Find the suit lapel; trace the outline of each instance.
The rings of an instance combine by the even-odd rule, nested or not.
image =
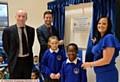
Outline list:
[[[17,26],[15,25],[13,29],[13,35],[16,42],[16,44],[19,48],[19,38]]]
[[[44,25],[43,28],[44,26],[43,31],[44,34],[43,35],[45,36],[46,40],[48,39],[49,35],[47,27]]]
[[[26,26],[26,30],[27,34],[28,44],[29,44],[30,35],[29,31],[29,27]]]

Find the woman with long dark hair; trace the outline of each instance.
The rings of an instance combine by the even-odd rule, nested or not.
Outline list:
[[[118,82],[118,71],[115,65],[115,61],[117,56],[119,55],[120,45],[120,44],[117,39],[112,33],[111,31],[112,25],[110,19],[107,17],[101,17],[98,21],[96,26],[97,28],[96,27],[96,32],[94,33],[97,33],[93,35],[95,35],[93,39],[94,47],[92,48],[92,52],[94,55],[94,61],[92,62],[86,62],[82,64],[82,67],[85,69],[89,67],[94,67],[94,70],[96,74],[96,82]]]

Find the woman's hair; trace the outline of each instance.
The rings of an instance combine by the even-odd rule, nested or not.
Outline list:
[[[100,32],[98,31],[97,26],[99,22],[100,19],[102,18],[106,18],[108,22],[108,25],[107,30],[103,37],[108,34],[112,34],[112,30],[111,32],[112,28],[112,24],[110,18],[106,16],[101,16],[96,23],[95,28],[95,32],[93,33],[95,33],[93,37],[94,38],[95,37],[97,41],[96,40],[95,44],[98,43],[101,38]]]
[[[77,54],[78,52],[78,48],[77,44],[73,43],[69,43],[71,44],[68,44],[66,49],[68,52],[69,46],[74,46],[74,47],[76,51]]]

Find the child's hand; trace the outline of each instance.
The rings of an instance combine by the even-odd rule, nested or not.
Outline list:
[[[53,73],[51,73],[50,76],[51,79],[55,79],[55,74]]]
[[[56,73],[58,74],[55,74],[55,78],[58,79],[60,78],[60,73]]]

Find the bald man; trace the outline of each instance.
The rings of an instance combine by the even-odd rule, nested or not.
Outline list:
[[[3,34],[3,39],[2,37],[3,43],[3,47],[8,56],[8,66],[10,74],[10,78],[13,79],[30,79],[32,70],[33,62],[33,55],[32,48],[34,40],[34,28],[31,27],[25,24],[27,19],[27,12],[23,10],[18,10],[15,17],[16,19],[16,24],[13,25],[9,27],[4,29]]]

